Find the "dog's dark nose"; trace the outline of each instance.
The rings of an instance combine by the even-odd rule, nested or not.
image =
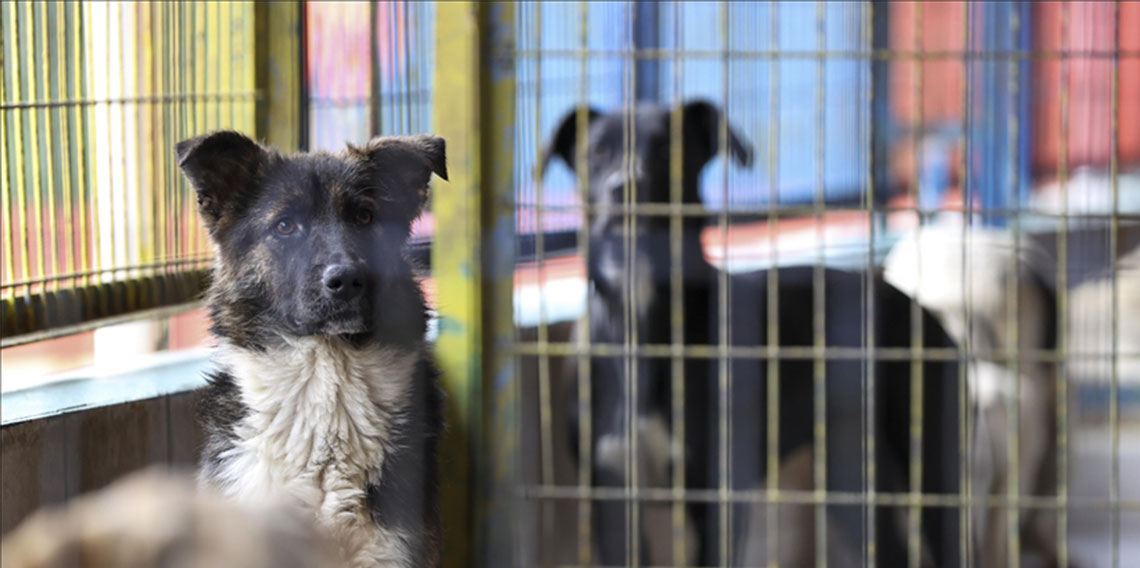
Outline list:
[[[348,300],[362,294],[364,286],[364,279],[360,270],[352,265],[344,264],[334,264],[328,266],[323,272],[322,277],[325,293],[334,299]]]

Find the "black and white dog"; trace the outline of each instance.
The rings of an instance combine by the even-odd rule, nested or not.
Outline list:
[[[868,350],[911,347],[912,301],[876,276],[814,267],[788,268],[727,276],[727,297],[721,297],[718,272],[704,257],[700,236],[706,220],[686,214],[673,244],[667,215],[639,215],[635,224],[625,223],[623,205],[635,185],[637,203],[670,204],[670,108],[642,104],[629,114],[589,111],[587,135],[590,214],[588,258],[590,340],[595,344],[625,344],[636,330],[638,344],[718,346],[722,343],[734,348],[813,347],[818,330],[828,346],[846,354],[826,358],[823,421],[826,426],[826,491],[866,496],[869,487],[876,492],[944,494],[958,492],[958,374],[955,362],[929,360],[922,365],[922,444],[911,442],[911,362],[904,358],[867,358]],[[688,490],[757,490],[765,487],[769,438],[769,381],[778,385],[777,452],[783,464],[780,486],[811,489],[816,419],[813,357],[781,357],[773,369],[760,356],[731,358],[723,370],[716,359],[689,357],[683,360],[684,416],[675,416],[670,357],[637,357],[629,373],[622,357],[591,358],[592,407],[570,409],[572,438],[588,415],[594,486],[630,487],[631,439],[638,436],[638,485],[669,487],[670,475],[681,470]],[[791,542],[796,550],[757,541],[764,508],[697,497],[687,503],[688,516],[697,536],[687,558],[665,559],[670,563],[756,565],[774,553],[788,565],[808,565],[816,548],[812,520],[773,528],[781,542]],[[908,560],[906,509],[855,501],[849,506],[827,505],[829,563],[833,565],[861,565],[864,552],[873,551],[878,566],[901,566]],[[752,147],[725,124],[720,108],[701,100],[681,106],[682,131],[681,198],[685,205],[699,205],[698,177],[705,164],[723,150],[740,165],[751,164]],[[628,535],[627,503],[603,499],[595,504],[597,544],[603,565],[623,564],[637,553],[645,564],[652,539],[640,526]],[[958,565],[958,516],[952,507],[921,509],[919,559],[923,565]],[[557,156],[575,169],[578,155],[578,113],[567,114],[548,145],[544,164]],[[952,343],[933,316],[919,312],[924,347],[952,347]],[[623,125],[632,120],[635,137],[631,156],[623,157]],[[673,337],[674,298],[684,311],[680,337]],[[769,282],[779,294],[775,313],[769,313]],[[670,287],[675,263],[680,262],[681,290]],[[921,462],[921,479],[912,479],[911,457]],[[775,318],[778,338],[768,336],[768,318]],[[727,148],[720,148],[721,131],[727,128]],[[721,302],[726,302],[727,319],[720,317]],[[583,440],[570,440],[575,453]],[[824,289],[812,288],[818,276]]]
[[[969,471],[972,491],[977,499],[1008,494],[1041,496],[1055,494],[1056,427],[1056,377],[1053,363],[1019,355],[1057,349],[1057,304],[1054,292],[1042,273],[1044,268],[1056,266],[1052,258],[1028,239],[1018,244],[1010,231],[938,222],[901,237],[884,261],[884,278],[934,313],[958,345],[970,347],[971,357],[966,369],[971,430]],[[975,564],[986,568],[1009,565],[1008,508],[974,505],[972,513]],[[1058,564],[1053,521],[1039,509],[1020,510],[1019,524],[1024,553],[1034,554],[1049,566]],[[1016,366],[1005,354],[1023,357]],[[1017,437],[1010,438],[1015,417]],[[1015,453],[1009,440],[1019,440]],[[1015,456],[1017,470],[1010,465]]]
[[[320,152],[284,155],[233,131],[219,131],[177,143],[178,164],[196,191],[199,214],[217,251],[208,303],[217,339],[216,366],[200,406],[207,437],[201,463],[200,480],[235,499],[289,502],[313,513],[318,524],[337,541],[351,566],[436,566],[440,558],[437,446],[442,423],[442,397],[425,334],[426,304],[403,250],[412,222],[424,207],[431,173],[446,179],[444,140],[434,136],[382,137],[335,154]]]

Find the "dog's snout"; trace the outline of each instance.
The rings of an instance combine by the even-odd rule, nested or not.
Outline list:
[[[345,264],[335,264],[327,266],[322,275],[322,279],[325,293],[331,297],[342,300],[348,300],[360,295],[363,291],[364,285],[364,277],[362,271],[353,265]]]

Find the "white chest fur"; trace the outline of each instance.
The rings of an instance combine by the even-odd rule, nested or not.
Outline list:
[[[219,362],[233,377],[250,412],[236,427],[238,442],[223,455],[209,482],[219,486],[227,495],[244,500],[287,500],[314,512],[319,523],[343,544],[345,553],[361,565],[387,560],[397,562],[402,556],[402,536],[379,528],[372,521],[367,502],[367,485],[376,479],[402,421],[401,408],[406,400],[418,355],[413,351],[374,347],[357,349],[338,339],[304,338],[268,352],[253,352],[226,345],[219,347]]]

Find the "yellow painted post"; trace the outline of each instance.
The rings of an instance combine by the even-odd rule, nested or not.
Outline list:
[[[282,150],[293,151],[303,147],[301,106],[303,62],[301,58],[302,26],[302,7],[300,2],[256,2],[255,7],[255,26],[256,88],[260,96],[256,104],[256,137],[268,144]]]
[[[449,183],[433,192],[434,233],[431,268],[436,280],[439,331],[436,350],[448,396],[448,426],[442,449],[445,566],[508,565],[510,524],[509,497],[502,490],[511,486],[517,435],[517,387],[508,349],[513,338],[511,294],[514,258],[513,161],[514,76],[512,59],[514,6],[510,3],[446,2],[437,5],[433,119],[435,132],[447,140]]]

